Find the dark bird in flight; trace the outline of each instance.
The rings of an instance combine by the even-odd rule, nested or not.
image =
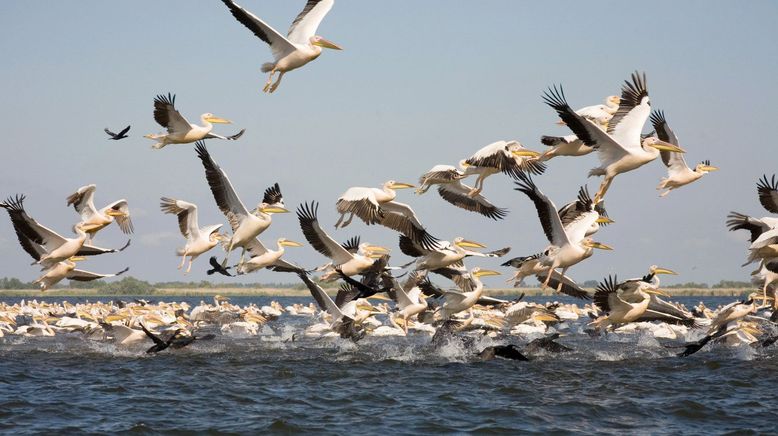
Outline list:
[[[131,126],[128,125],[127,127],[122,130],[118,133],[114,133],[107,128],[103,130],[110,136],[109,140],[118,140],[123,139],[128,137],[127,133],[130,129]]]

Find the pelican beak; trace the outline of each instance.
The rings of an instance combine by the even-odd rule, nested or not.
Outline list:
[[[602,224],[610,224],[615,222],[615,221],[605,216],[600,216],[596,221],[597,223]]]
[[[70,260],[72,262],[84,261],[88,259],[87,258],[83,256],[72,256],[67,260]]]
[[[658,289],[655,290],[651,289],[645,289],[645,292],[651,294],[663,296],[669,298],[671,297],[671,295],[665,291]]]
[[[383,254],[387,254],[391,251],[385,247],[373,245],[367,245],[366,250],[372,253]]]
[[[391,299],[384,295],[380,294],[376,294],[366,298],[369,300],[377,300],[388,301],[392,301]]]
[[[128,214],[119,210],[115,210],[111,209],[107,211],[106,210],[106,214],[113,217],[124,217],[128,216]]]
[[[584,243],[587,247],[599,249],[604,250],[613,250],[613,248],[612,247],[605,244],[600,243],[598,242],[593,241],[589,242]]]
[[[205,120],[211,123],[220,124],[229,124],[233,123],[230,120],[214,116],[210,116],[212,117],[207,117]]]
[[[540,156],[541,153],[537,152],[533,150],[525,149],[521,149],[523,150],[518,150],[512,151],[513,156],[518,157],[536,157]]]
[[[651,271],[655,274],[657,274],[678,275],[678,273],[669,269],[658,267]]]
[[[343,50],[343,48],[336,44],[323,38],[319,37],[319,38],[311,44],[325,48],[326,48],[338,50]]]
[[[85,232],[89,232],[88,231],[101,228],[101,225],[97,224],[91,224],[87,223],[89,224],[82,224],[81,227]]]
[[[650,145],[653,147],[661,151],[665,151],[681,153],[685,153],[686,151],[677,146],[667,142],[659,140],[657,143]]]
[[[393,184],[390,186],[390,189],[403,189],[416,187],[414,185],[406,183],[402,183],[398,182]]]
[[[285,246],[294,247],[302,247],[303,245],[301,243],[289,240],[286,240],[282,242],[281,245]]]
[[[492,276],[501,275],[501,273],[493,270],[480,270],[472,274],[477,277],[486,276]]]
[[[719,168],[714,166],[706,165],[704,165],[699,168],[703,171],[710,172],[719,170]]]
[[[485,248],[487,247],[483,244],[473,241],[465,240],[461,240],[463,241],[456,242],[455,244],[461,247],[466,248]]]
[[[287,213],[291,212],[289,210],[282,207],[276,206],[267,206],[260,209],[260,211],[264,213]]]
[[[554,322],[559,321],[559,319],[551,315],[547,314],[539,314],[533,317],[536,320],[543,322]]]

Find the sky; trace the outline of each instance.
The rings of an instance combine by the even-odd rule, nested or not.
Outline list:
[[[659,160],[616,178],[605,199],[609,214],[617,222],[595,234],[597,240],[615,247],[611,252],[600,251],[568,272],[579,282],[615,274],[625,278],[642,275],[654,263],[680,272],[662,283],[746,280],[752,267],[740,267],[746,256],[746,235],[726,231],[726,215],[732,210],[756,216],[768,215],[758,203],[755,185],[760,175],[774,173],[778,145],[771,142],[778,96],[777,2],[761,1],[554,2],[419,0],[338,0],[316,33],[345,47],[343,51],[326,50],[317,60],[287,75],[275,95],[260,92],[266,78],[259,67],[271,59],[269,48],[235,20],[221,2],[184,0],[116,2],[92,1],[67,2],[10,0],[0,3],[0,81],[3,161],[0,196],[26,193],[26,210],[41,223],[67,236],[79,218],[64,199],[82,185],[96,183],[96,206],[127,198],[136,230],[130,247],[122,253],[91,258],[79,267],[104,274],[129,266],[131,275],[148,281],[206,280],[207,255],[197,260],[190,276],[178,272],[174,250],[184,244],[174,217],[159,211],[159,198],[166,195],[198,204],[200,224],[227,223],[215,205],[192,145],[171,145],[158,151],[141,135],[163,131],[152,118],[154,95],[171,92],[181,113],[194,123],[205,111],[233,120],[234,125],[216,125],[216,133],[231,134],[244,127],[247,133],[237,142],[208,141],[208,148],[249,208],[258,203],[265,188],[279,181],[289,210],[306,201],[319,200],[321,225],[341,242],[355,235],[393,249],[393,263],[406,263],[394,231],[355,220],[347,229],[335,230],[335,201],[350,186],[377,187],[389,179],[413,183],[435,164],[455,164],[493,141],[515,139],[541,152],[540,136],[569,134],[540,98],[546,87],[561,83],[573,108],[595,104],[615,93],[634,70],[646,71],[653,109],[663,109],[692,165],[706,158],[722,169],[660,200],[654,187],[667,172]],[[484,243],[491,249],[512,246],[509,256],[529,255],[548,246],[533,206],[506,175],[495,175],[486,180],[484,193],[494,204],[511,210],[506,219],[497,222],[446,204],[433,190],[419,197],[410,190],[399,191],[398,200],[411,205],[432,235],[449,240],[461,236]],[[595,192],[600,179],[586,177],[599,160],[594,156],[555,158],[535,183],[559,206],[573,200],[582,183]],[[9,219],[0,219],[0,275],[32,280],[39,274],[17,242]],[[284,33],[303,5],[303,0],[243,0],[239,3]],[[268,246],[281,236],[304,242],[294,213],[273,216],[273,224],[260,238]],[[286,259],[311,268],[328,260],[307,246],[287,249]],[[127,238],[113,225],[98,233],[96,245],[119,248]],[[236,280],[246,282],[294,282],[296,278],[265,270]],[[488,278],[487,286],[499,286],[512,272],[491,258],[467,263],[500,270],[505,276]],[[108,142],[102,128],[120,129],[131,123],[129,139]]]

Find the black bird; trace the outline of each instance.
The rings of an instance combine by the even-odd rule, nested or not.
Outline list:
[[[207,271],[207,275],[211,275],[218,272],[219,273],[226,276],[233,277],[228,271],[231,267],[224,267],[220,264],[215,256],[210,256],[209,262],[212,268]]]
[[[118,133],[114,133],[107,128],[104,129],[105,133],[106,133],[110,136],[109,140],[118,140],[123,139],[128,137],[127,133],[130,129],[132,127],[128,125],[127,127],[122,130]]]
[[[478,354],[478,357],[485,361],[491,360],[497,357],[513,360],[526,361],[530,360],[513,344],[505,345],[491,346],[486,348]]]
[[[193,334],[188,336],[178,334],[174,334],[170,342],[170,347],[174,349],[179,349],[189,345],[195,341],[200,340],[213,340],[216,336],[213,334],[208,334],[204,336],[200,337]]]
[[[173,342],[176,336],[180,331],[180,329],[175,331],[173,335],[172,335],[165,341],[158,336],[147,330],[143,324],[140,325],[145,334],[153,341],[155,345],[149,348],[145,353],[156,353],[164,350],[168,348]]]

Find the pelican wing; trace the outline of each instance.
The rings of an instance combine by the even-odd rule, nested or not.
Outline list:
[[[41,225],[27,214],[23,205],[25,195],[18,195],[14,198],[9,198],[4,202],[0,204],[0,206],[6,209],[10,217],[17,235],[21,234],[35,243],[43,246],[49,253],[67,241],[67,240],[55,232]]]
[[[284,206],[283,196],[281,192],[279,184],[276,182],[275,184],[267,188],[264,192],[263,199],[263,203],[270,205],[275,205]]]
[[[583,213],[591,211],[594,207],[593,202],[586,186],[582,186],[579,190],[578,196],[576,201],[564,205],[558,212],[563,225],[566,228]]]
[[[556,289],[561,282],[562,285],[560,291],[562,293],[579,299],[590,300],[591,298],[590,294],[579,286],[576,282],[567,276],[552,270],[551,272],[551,277],[548,282],[550,288]],[[549,273],[548,270],[544,272],[536,275],[537,280],[541,282],[545,282]]]
[[[339,213],[343,214],[348,213],[352,213],[360,218],[367,224],[376,224],[380,222],[381,212],[379,204],[372,189],[364,187],[351,187],[337,200],[336,207]]]
[[[667,122],[663,111],[659,110],[651,112],[650,119],[658,138],[663,141],[668,142],[674,145],[679,145],[679,141],[674,133],[670,128]],[[659,151],[663,162],[668,168],[669,173],[676,173],[689,168],[684,158],[682,153],[678,153],[666,151]]]
[[[360,236],[354,236],[342,244],[341,245],[344,249],[353,254],[357,253],[360,243],[361,239]]]
[[[612,137],[584,118],[574,112],[567,102],[562,88],[556,86],[547,90],[544,94],[543,98],[546,104],[555,109],[559,116],[565,123],[585,145],[590,146],[598,151],[598,156],[603,164],[608,164],[617,160],[630,153]]]
[[[161,197],[160,209],[165,213],[177,215],[180,233],[187,239],[198,239],[200,234],[197,211],[197,207],[195,204],[180,200],[165,197]]]
[[[118,249],[111,249],[103,248],[87,244],[84,244],[79,250],[76,255],[81,256],[89,256],[98,255],[123,251],[125,249],[130,245],[130,239],[122,248]]]
[[[593,299],[594,304],[602,310],[602,311],[607,313],[625,303],[618,296],[618,286],[619,284],[616,276],[609,276],[598,284]]]
[[[763,175],[762,179],[760,179],[757,185],[758,194],[760,202],[766,210],[772,213],[778,213],[778,183],[774,174],[770,180],[767,179],[766,175]]]
[[[404,235],[400,235],[399,240],[399,247],[402,253],[408,256],[413,257],[421,257],[431,253],[431,251],[424,248],[415,243],[412,239]]]
[[[472,191],[472,187],[463,184],[457,180],[454,182],[440,185],[437,190],[441,198],[455,206],[470,211],[476,212],[489,218],[496,220],[504,218],[507,214],[507,209],[497,207],[491,203],[480,193],[475,196],[468,195]]]
[[[154,100],[154,118],[156,122],[167,129],[168,133],[179,132],[185,132],[191,129],[191,124],[176,110],[174,105],[176,96],[169,93],[167,96],[163,95],[158,95]]]
[[[115,217],[115,220],[123,233],[128,234],[133,233],[134,227],[131,218],[127,200],[126,199],[122,199],[114,202],[105,207],[104,211],[110,210],[121,212],[125,215]]]
[[[464,177],[464,173],[453,166],[449,165],[436,165],[426,173],[419,178],[419,184],[423,184],[427,181],[434,181],[440,183],[453,182]]]
[[[24,251],[28,253],[34,260],[39,261],[43,255],[47,253],[46,249],[39,244],[36,243],[22,233],[18,231],[16,231],[17,238]]]
[[[550,243],[558,247],[570,243],[556,208],[552,201],[539,190],[532,180],[530,176],[522,173],[519,177],[521,181],[515,182],[518,187],[513,188],[524,193],[532,200],[535,205],[540,222],[546,236]]]
[[[641,146],[641,132],[649,116],[651,110],[650,105],[650,100],[648,94],[645,73],[641,74],[634,72],[631,76],[632,82],[626,81],[622,87],[622,93],[618,109],[608,124],[607,133],[613,136],[616,142],[625,146],[637,148]]]
[[[293,43],[281,34],[252,13],[230,0],[222,0],[224,4],[228,7],[233,16],[242,24],[254,33],[253,34],[269,45],[274,58],[277,61],[291,53],[297,50]]]
[[[534,159],[517,159],[508,151],[508,147],[516,143],[516,141],[497,141],[482,148],[465,161],[467,164],[478,167],[494,168],[514,178],[520,173],[527,172],[538,175],[543,173],[546,169],[546,165]]]
[[[233,135],[229,136],[225,136],[216,134],[212,132],[209,132],[205,137],[205,139],[217,139],[226,140],[230,141],[239,139],[245,132],[245,129],[241,129],[239,132]]]
[[[301,12],[295,19],[289,29],[288,34],[289,41],[296,44],[308,44],[311,37],[315,36],[318,27],[325,16],[330,11],[334,4],[334,0],[308,0],[304,8]]]
[[[221,211],[227,218],[234,232],[238,228],[243,219],[250,214],[236,193],[229,179],[226,174],[212,159],[205,145],[202,141],[198,141],[195,146],[198,156],[202,162],[205,169],[205,175],[217,205]]]
[[[83,221],[87,221],[97,214],[98,212],[94,205],[93,199],[96,188],[96,185],[91,184],[79,188],[76,192],[67,197],[67,206],[72,205]]]
[[[415,213],[408,205],[394,201],[381,204],[382,215],[380,224],[391,229],[398,231],[423,247],[429,249],[434,249],[439,240],[428,233],[418,219]]]
[[[343,264],[354,258],[353,255],[334,240],[320,227],[317,216],[318,210],[318,203],[312,201],[310,204],[304,203],[298,207],[297,214],[301,229],[306,239],[318,252],[331,259],[338,265]]]
[[[66,277],[70,280],[79,281],[91,281],[99,279],[108,278],[118,276],[123,274],[129,270],[129,268],[126,268],[114,274],[100,274],[78,269],[74,269],[69,272]]]
[[[308,288],[321,310],[325,310],[336,320],[344,316],[340,309],[324,290],[317,284],[311,280],[305,272],[301,272],[297,274],[303,281]]]
[[[258,256],[260,256],[268,252],[268,250],[261,242],[258,238],[254,238],[244,246],[250,254],[252,258]]]
[[[752,243],[756,241],[761,234],[769,230],[770,226],[759,220],[749,216],[736,212],[731,212],[727,217],[726,224],[730,231],[743,230],[749,231],[750,235],[750,242]]]

